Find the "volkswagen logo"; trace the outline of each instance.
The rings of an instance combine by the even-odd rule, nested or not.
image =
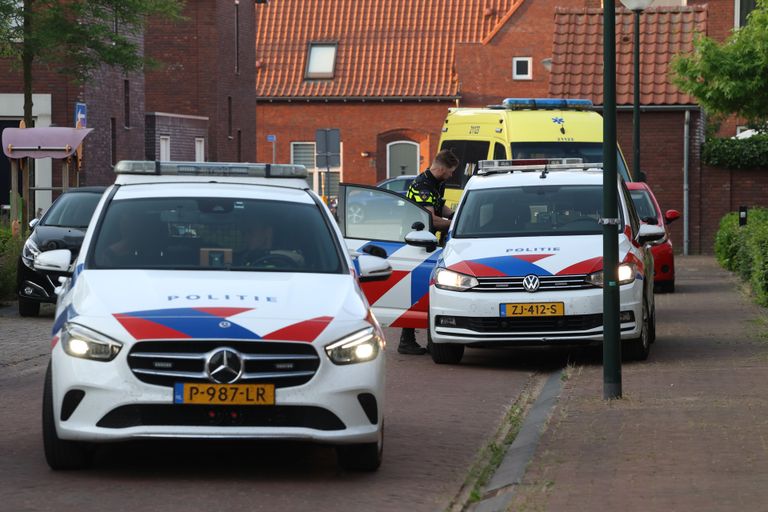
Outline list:
[[[530,274],[524,277],[523,282],[523,286],[526,291],[531,293],[536,291],[539,289],[540,283],[538,276]]]
[[[210,355],[205,364],[205,370],[210,380],[216,383],[232,383],[238,380],[241,376],[243,372],[243,361],[241,355],[235,350],[227,348],[217,350]]]

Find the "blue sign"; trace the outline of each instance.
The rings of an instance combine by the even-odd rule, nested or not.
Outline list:
[[[267,141],[270,142],[276,142],[276,135],[269,134],[271,135],[267,135]]]
[[[80,128],[87,128],[87,107],[85,103],[76,102],[74,112],[74,126],[78,128],[78,121],[80,121]]]

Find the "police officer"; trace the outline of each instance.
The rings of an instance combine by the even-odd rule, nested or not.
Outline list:
[[[447,232],[454,212],[445,205],[444,194],[445,184],[459,165],[459,158],[449,149],[440,151],[435,157],[430,167],[414,179],[406,193],[406,197],[427,209],[432,215],[433,226],[436,231]],[[418,344],[415,339],[415,330],[411,328],[403,328],[398,348],[398,352],[402,354],[419,355],[425,354],[428,350]]]

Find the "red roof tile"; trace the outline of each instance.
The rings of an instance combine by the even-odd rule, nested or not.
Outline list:
[[[257,97],[281,99],[390,98],[452,98],[458,96],[458,83],[454,67],[454,53],[456,43],[488,43],[524,0],[275,0],[269,4],[256,6],[256,27]],[[304,80],[309,42],[338,42],[334,79]]]
[[[640,61],[641,105],[675,105],[694,104],[695,100],[677,89],[671,82],[669,64],[675,54],[692,52],[694,33],[707,34],[707,10],[702,6],[662,7],[647,10],[641,15],[640,28]],[[550,80],[550,95],[557,97],[580,97],[592,99],[597,105],[603,103],[603,13],[602,9],[558,9],[556,11],[552,69]],[[616,101],[618,105],[633,104],[633,67],[634,13],[621,9],[616,16]]]

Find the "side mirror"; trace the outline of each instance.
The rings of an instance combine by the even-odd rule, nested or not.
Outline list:
[[[665,229],[657,225],[647,224],[642,224],[638,232],[636,239],[641,245],[656,242],[663,240],[666,235]]]
[[[411,229],[412,229],[416,231],[422,231],[426,228],[425,227],[424,223],[420,221],[417,221],[412,224]]]
[[[70,266],[72,255],[71,251],[68,249],[58,249],[40,253],[35,257],[34,264],[34,268],[37,270],[62,273],[62,274],[71,275]]]
[[[29,225],[30,229],[34,229],[35,226],[39,223],[40,219],[39,218],[35,218],[29,221]]]
[[[681,215],[679,211],[672,209],[670,209],[665,212],[665,219],[667,223],[670,223],[676,220],[681,217]]]
[[[392,269],[388,261],[385,259],[367,254],[359,254],[356,258],[358,273],[358,280],[361,282],[367,282],[387,280],[391,275]]]
[[[409,245],[420,247],[424,247],[428,252],[432,252],[438,247],[438,239],[434,234],[428,231],[416,230],[408,233],[405,237],[405,242]],[[413,225],[420,224],[424,224],[418,222]]]

